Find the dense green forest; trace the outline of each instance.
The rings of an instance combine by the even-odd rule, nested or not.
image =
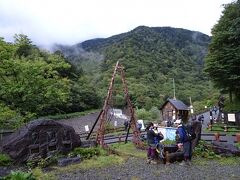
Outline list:
[[[32,119],[43,116],[76,112],[97,108],[101,108],[106,94],[114,66],[118,60],[125,68],[125,73],[131,99],[135,107],[139,110],[139,114],[144,114],[145,110],[153,114],[156,112],[166,99],[173,97],[173,77],[175,81],[176,91],[176,97],[189,105],[189,97],[191,97],[196,109],[204,108],[204,106],[216,103],[218,94],[211,82],[203,71],[204,67],[204,61],[211,38],[203,33],[188,30],[168,27],[151,27],[140,26],[129,32],[102,39],[96,39],[90,40],[71,46],[55,45],[52,53],[42,50],[35,46],[27,36],[22,34],[17,34],[13,43],[6,42],[2,37],[0,40],[0,81],[1,85],[0,90],[0,117],[1,127],[8,128],[15,128]],[[117,76],[115,81],[112,105],[116,107],[122,108],[127,104],[124,100],[123,88],[119,76]]]
[[[51,53],[43,51],[36,47],[26,35],[19,34],[15,36],[15,42],[11,43],[5,42],[4,39],[0,38],[0,116],[0,128],[16,128],[23,123],[35,118],[42,116],[53,114],[81,111],[98,107],[100,103],[100,99],[95,92],[95,87],[88,83],[81,70],[70,64],[59,52]]]
[[[95,39],[90,40],[71,46],[55,45],[54,50],[60,50],[71,63],[82,69],[87,76],[91,84],[93,84],[97,87],[100,97],[105,97],[108,85],[114,66],[118,60],[125,67],[126,75],[131,97],[133,102],[136,107],[148,110],[154,107],[160,107],[165,100],[173,97],[173,77],[176,85],[176,97],[188,104],[190,96],[197,108],[202,108],[206,105],[216,103],[218,94],[204,72],[204,61],[211,38],[203,33],[176,28],[166,27],[153,27],[139,26],[132,31],[107,38]],[[121,83],[117,78],[116,83],[114,105],[119,106],[124,105],[121,86]]]

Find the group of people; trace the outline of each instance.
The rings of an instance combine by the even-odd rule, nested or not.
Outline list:
[[[192,140],[196,137],[192,131],[191,126],[183,125],[181,121],[179,119],[176,124],[177,128],[176,133],[176,141],[178,148],[179,151],[183,152],[184,160],[180,165],[185,164],[189,165],[191,164],[192,150]],[[146,126],[147,136],[147,145],[148,143],[147,158],[148,158],[147,162],[152,164],[156,164],[157,162],[157,158],[162,158],[163,146],[160,142],[164,138],[162,133],[157,131],[155,128],[153,123],[149,123],[147,127]]]

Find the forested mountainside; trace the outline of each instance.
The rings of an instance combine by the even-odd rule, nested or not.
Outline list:
[[[132,100],[137,107],[149,109],[153,106],[159,107],[168,97],[173,97],[173,79],[174,77],[176,88],[176,97],[188,104],[190,95],[194,102],[210,99],[214,91],[211,83],[203,72],[204,66],[204,58],[207,53],[207,49],[211,39],[209,36],[199,32],[176,28],[166,27],[153,27],[139,26],[132,31],[107,38],[101,38],[89,40],[72,46],[55,45],[53,51],[60,50],[70,62],[83,70],[90,81],[98,90],[99,95],[104,98],[106,94],[107,89],[114,66],[118,60],[126,68],[126,76]],[[116,105],[121,106],[123,97],[122,95],[116,95],[115,100]],[[119,90],[119,85],[120,81],[116,80],[116,89]],[[122,92],[115,91],[118,94]]]

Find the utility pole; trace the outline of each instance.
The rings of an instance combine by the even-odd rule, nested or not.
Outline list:
[[[175,82],[173,77],[173,92],[174,94],[173,99],[176,100],[175,89]]]
[[[194,113],[193,108],[191,97],[189,97],[190,101],[190,111],[192,115]]]

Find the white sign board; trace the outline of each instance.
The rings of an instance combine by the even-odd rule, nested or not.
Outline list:
[[[163,134],[164,138],[162,141],[166,140],[167,139],[171,140],[175,140],[176,132],[176,128],[169,127],[163,128],[159,127],[161,128],[158,128],[158,132],[161,132]]]
[[[89,131],[89,126],[87,124],[85,127],[85,131],[89,132],[87,131]]]
[[[228,121],[231,122],[236,122],[235,115],[236,114],[228,114]]]
[[[117,121],[114,121],[114,125],[116,128],[117,124]]]
[[[143,120],[137,120],[137,124],[138,123],[142,125],[141,127],[141,130],[145,130],[145,128]]]

